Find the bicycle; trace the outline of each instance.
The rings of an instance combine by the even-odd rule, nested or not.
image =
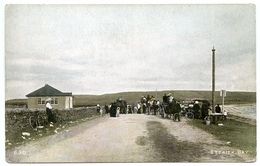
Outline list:
[[[177,118],[180,122],[182,118],[183,120],[184,118],[188,120],[193,120],[194,118],[194,114],[190,111],[192,110],[186,109],[182,109],[179,113],[175,113],[173,116],[173,121],[177,121]]]
[[[30,116],[29,119],[29,123],[32,128],[32,129],[37,130],[37,128],[43,128],[44,126],[44,119],[42,115],[40,115],[38,110],[36,110],[35,113],[35,115]]]

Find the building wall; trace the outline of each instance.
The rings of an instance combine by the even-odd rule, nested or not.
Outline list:
[[[58,98],[58,104],[51,104],[51,106],[55,109],[60,109],[69,108],[70,104],[68,103],[70,98],[73,98],[70,96],[51,96],[51,98]],[[46,108],[45,103],[43,104],[38,104],[38,98],[44,98],[46,99],[50,97],[48,96],[46,97],[28,97],[28,108],[31,109],[44,109]],[[71,107],[72,109],[72,106]]]
[[[71,96],[66,96],[65,103],[65,108],[73,108],[73,97]]]
[[[73,108],[73,102],[74,104],[73,100],[73,97],[71,95],[70,100],[70,108]]]

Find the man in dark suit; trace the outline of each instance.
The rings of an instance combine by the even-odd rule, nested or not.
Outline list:
[[[221,113],[221,109],[218,103],[217,106],[215,108],[215,112],[217,113]]]

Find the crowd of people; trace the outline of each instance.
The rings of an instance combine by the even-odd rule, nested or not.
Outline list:
[[[186,103],[178,101],[172,96],[171,92],[170,94],[165,94],[162,99],[162,104],[159,100],[154,97],[149,95],[145,96],[141,96],[140,100],[139,101],[136,105],[127,105],[127,103],[124,99],[120,98],[118,99],[114,102],[109,105],[106,104],[103,109],[98,103],[96,107],[97,114],[100,114],[101,116],[105,113],[106,114],[110,114],[110,117],[119,117],[120,114],[129,114],[127,113],[136,114],[146,114],[150,115],[151,114],[153,115],[162,114],[161,109],[158,108],[164,107],[164,110],[167,116],[170,114],[174,114],[186,109],[190,109],[194,115],[194,118],[199,119],[203,119],[207,118],[212,111],[210,107],[210,103],[206,100],[196,101],[188,103],[187,107],[185,108],[184,104]],[[52,127],[54,122],[55,124],[55,118],[52,112],[52,106],[50,105],[51,99],[52,98],[48,98],[45,102],[46,102],[46,112],[48,120],[48,121]],[[224,118],[225,120],[227,115],[227,114],[226,110],[222,111],[218,103],[217,105],[214,109],[215,113],[222,113]]]
[[[172,110],[179,112],[181,109],[181,104],[179,101],[175,101],[174,97],[170,94],[166,95],[163,97],[163,101],[162,103],[157,99],[153,96],[148,95],[146,96],[141,96],[140,100],[138,101],[136,105],[128,105],[126,101],[120,98],[118,99],[114,102],[109,105],[106,104],[105,107],[105,112],[110,114],[111,117],[118,117],[118,112],[124,114],[129,114],[127,113],[136,114],[146,114],[151,115],[149,114],[155,115],[160,114],[159,109],[162,104],[168,104],[169,106],[166,111],[168,113],[173,113]],[[100,113],[101,108],[99,107],[101,106],[97,105],[97,113]]]
[[[105,109],[106,113],[110,113],[111,118],[112,117],[119,117],[119,114],[130,114],[128,113],[135,114],[140,114],[155,115],[162,114],[161,109],[158,108],[164,107],[164,109],[166,116],[176,114],[174,113],[178,113],[181,111],[190,111],[194,114],[194,118],[199,119],[203,119],[207,118],[209,114],[212,110],[210,107],[210,103],[206,100],[200,100],[190,101],[188,104],[183,101],[184,102],[181,102],[177,100],[173,97],[171,93],[167,93],[169,94],[165,94],[162,98],[162,102],[161,102],[153,96],[147,95],[148,96],[142,95],[138,103],[135,105],[127,105],[126,101],[120,98],[115,102],[110,105],[105,105]],[[216,113],[223,113],[225,118],[227,113],[224,111],[222,112],[220,107],[218,103],[217,106],[214,108]],[[98,113],[101,109],[97,109]]]

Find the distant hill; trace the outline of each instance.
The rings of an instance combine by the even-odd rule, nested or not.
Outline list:
[[[112,94],[96,95],[73,95],[75,98],[75,106],[92,105],[96,105],[97,103],[103,105],[107,103],[108,104],[115,101],[116,99],[121,98],[125,99],[129,104],[136,104],[140,101],[140,97],[142,96],[146,96],[148,95],[156,97],[161,101],[164,94],[172,93],[173,97],[177,100],[181,101],[186,100],[190,100],[197,99],[208,100],[211,104],[212,92],[210,91],[198,91],[178,90],[171,90],[167,91],[160,91],[132,92],[124,92]],[[225,99],[225,104],[241,104],[256,103],[256,92],[227,92]],[[219,92],[215,92],[215,101],[216,105],[217,103],[221,104],[222,102],[222,97],[220,97],[220,93]]]
[[[5,106],[8,107],[27,107],[27,99],[10,99],[12,100],[8,100],[5,102]]]
[[[180,90],[169,90],[167,91],[155,91],[133,92],[125,92],[109,94],[97,95],[78,95],[74,94],[74,107],[87,106],[94,106],[98,104],[102,105],[109,104],[115,101],[116,99],[121,98],[125,99],[129,104],[136,104],[140,101],[140,97],[142,96],[146,96],[148,95],[156,97],[161,101],[164,94],[172,93],[173,97],[177,100],[181,101],[186,100],[200,99],[207,100],[211,103],[211,98],[212,94],[211,91],[202,91]],[[256,92],[231,92],[227,91],[227,95],[225,98],[225,104],[243,104],[256,103]],[[6,106],[10,106],[19,105],[21,106],[26,104],[27,106],[27,99],[14,99],[6,101]],[[220,97],[220,93],[219,92],[215,92],[215,103],[217,104],[221,104],[222,102],[222,97]]]

